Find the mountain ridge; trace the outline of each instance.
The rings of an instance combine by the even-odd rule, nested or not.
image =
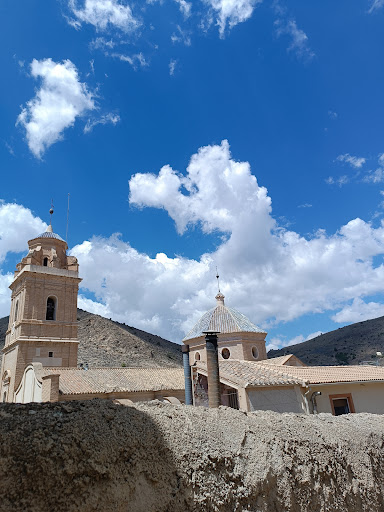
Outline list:
[[[356,365],[366,362],[376,362],[376,352],[384,352],[384,316],[377,318],[351,324],[323,334],[311,339],[298,344],[292,345],[276,350],[270,350],[267,357],[276,357],[284,355],[288,353],[293,354],[303,361],[307,365]]]
[[[181,346],[158,336],[122,323],[117,322],[79,309],[77,310],[79,347],[78,352],[78,363],[87,363],[91,367],[157,367],[182,367],[182,361]],[[5,334],[8,327],[9,317],[0,318],[0,350],[5,345]]]

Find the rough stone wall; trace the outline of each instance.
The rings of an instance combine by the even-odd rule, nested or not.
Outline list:
[[[104,400],[95,401],[48,404],[0,405],[0,510],[37,512],[48,511],[181,512],[192,511],[211,512],[339,512],[380,512],[384,510],[383,482],[384,474],[384,427],[383,416],[360,414],[336,417],[328,415],[310,416],[264,412],[244,413],[223,407],[217,410],[169,405],[155,402],[127,407]]]

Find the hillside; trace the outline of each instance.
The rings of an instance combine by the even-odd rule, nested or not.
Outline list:
[[[343,327],[299,344],[293,345],[277,350],[270,350],[267,357],[277,357],[289,353],[293,354],[309,365],[353,365],[358,364],[364,361],[371,361],[376,359],[376,352],[380,351],[384,353],[384,317],[378,318],[357,323]]]
[[[113,321],[91,313],[78,309],[78,318],[79,324],[78,329],[79,349],[78,362],[87,362],[89,366],[116,367],[126,366],[141,367],[180,367],[182,363],[181,346],[160,337],[121,323]],[[8,324],[8,317],[0,319],[0,349],[4,347],[5,335]]]

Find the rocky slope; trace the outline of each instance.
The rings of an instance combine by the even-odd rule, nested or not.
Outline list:
[[[305,342],[277,350],[272,350],[268,352],[268,357],[277,357],[287,353],[291,353],[295,355],[308,365],[355,365],[365,361],[376,361],[376,351],[384,352],[384,317],[377,318],[353,324],[319,336]],[[383,359],[380,364],[384,363]]]
[[[78,309],[78,329],[79,349],[78,362],[86,362],[93,367],[119,367],[123,366],[146,367],[178,367],[182,365],[181,346],[149,333]],[[5,334],[8,324],[8,317],[0,319],[0,350],[3,346],[5,341]]]
[[[155,402],[126,407],[106,400],[95,400],[86,402],[17,405],[0,403],[0,511],[57,512],[246,512],[382,512],[384,508],[384,418],[377,415],[357,414],[334,417],[327,415],[311,416],[266,412],[244,413],[224,407],[215,410],[182,406],[173,406]]]

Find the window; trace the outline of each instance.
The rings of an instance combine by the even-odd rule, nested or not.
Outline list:
[[[18,312],[19,302],[18,300],[16,301],[15,310],[14,321],[16,322],[18,318]]]
[[[259,355],[259,353],[257,347],[253,346],[252,349],[252,355],[254,359],[258,359]]]
[[[200,361],[201,357],[199,352],[196,352],[195,357],[195,361]]]
[[[49,352],[49,357],[52,358],[53,358],[53,352]]]
[[[47,301],[46,316],[46,320],[55,320],[56,318],[56,299],[53,297],[48,297]]]
[[[224,348],[224,350],[223,348],[221,354],[223,358],[224,359],[229,359],[230,355],[230,352],[228,348]]]
[[[349,392],[348,394],[344,394],[332,395],[329,396],[331,403],[332,411],[333,415],[337,416],[339,415],[353,413],[355,412],[352,396]]]
[[[48,266],[48,259],[46,256],[43,260],[43,266]]]

